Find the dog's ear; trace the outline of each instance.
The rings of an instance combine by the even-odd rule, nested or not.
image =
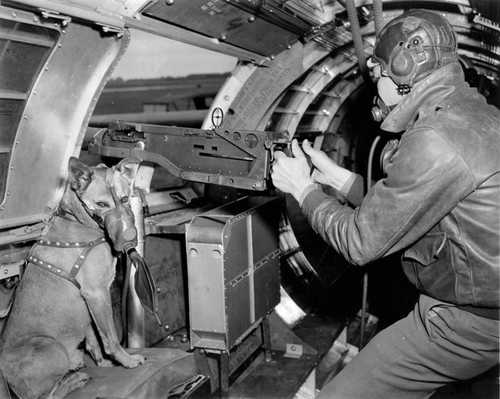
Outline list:
[[[89,185],[92,180],[92,171],[90,167],[89,167],[78,159],[74,157],[70,157],[68,165],[68,178],[71,189],[77,193],[81,193],[85,191]]]
[[[140,165],[140,160],[133,158],[125,158],[116,165],[116,170],[124,177],[128,180],[129,184],[133,183]]]

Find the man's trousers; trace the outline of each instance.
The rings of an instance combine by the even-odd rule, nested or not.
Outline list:
[[[377,334],[347,366],[331,381],[323,388],[318,397],[322,399],[405,399],[428,398],[438,388],[448,383],[472,378],[499,364],[499,321],[482,317],[458,308],[454,305],[441,302],[422,294],[413,311],[406,317]]]

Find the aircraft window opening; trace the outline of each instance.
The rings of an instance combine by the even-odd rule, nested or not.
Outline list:
[[[9,163],[15,138],[30,91],[35,80],[42,68],[57,40],[58,32],[54,30],[30,24],[4,19],[0,19],[0,202],[3,202]]]

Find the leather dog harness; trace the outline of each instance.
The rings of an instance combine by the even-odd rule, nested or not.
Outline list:
[[[77,275],[90,252],[93,248],[101,244],[106,243],[106,239],[103,236],[88,242],[73,242],[55,241],[40,239],[33,247],[27,259],[32,265],[35,265],[61,278],[68,280],[79,289],[81,288],[76,278]],[[31,254],[31,253],[36,246],[41,246],[63,248],[81,248],[83,249],[78,256],[76,261],[73,265],[69,272],[62,269]]]

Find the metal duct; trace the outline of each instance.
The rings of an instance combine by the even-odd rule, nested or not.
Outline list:
[[[383,7],[382,0],[373,0],[373,10],[374,18],[375,32],[376,36],[378,36],[383,26]]]
[[[354,0],[346,0],[346,8],[350,24],[353,42],[358,60],[359,68],[363,76],[366,76],[367,71],[366,66],[366,56],[364,52],[361,31],[356,8]]]

